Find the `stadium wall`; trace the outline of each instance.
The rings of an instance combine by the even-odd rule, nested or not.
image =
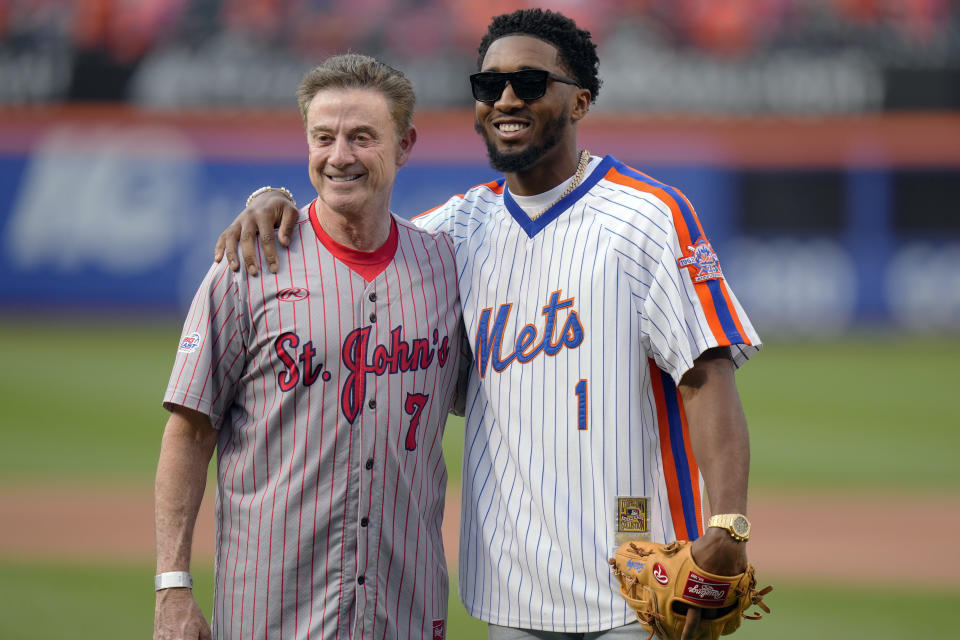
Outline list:
[[[761,331],[796,334],[832,334],[862,325],[960,332],[960,114],[934,112],[827,118],[734,118],[592,115],[581,126],[582,145],[595,153],[611,153],[628,164],[684,191],[695,205],[729,279]],[[247,193],[264,184],[287,185],[303,203],[314,195],[304,167],[306,149],[299,117],[294,112],[250,111],[146,112],[110,106],[0,110],[0,309],[9,311],[158,309],[180,314],[209,264],[216,235],[241,208]],[[469,112],[421,112],[416,120],[420,135],[411,163],[398,175],[392,207],[407,218],[443,201],[447,196],[493,178]]]

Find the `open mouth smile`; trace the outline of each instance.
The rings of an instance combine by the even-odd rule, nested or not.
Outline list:
[[[494,125],[498,130],[504,133],[513,133],[529,128],[530,125],[526,123],[514,122],[504,122]]]
[[[505,143],[509,143],[520,142],[526,139],[532,129],[532,125],[530,122],[518,120],[499,120],[491,123],[493,134],[500,140]]]

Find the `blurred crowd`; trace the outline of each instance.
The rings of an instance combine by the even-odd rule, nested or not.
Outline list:
[[[445,107],[470,105],[465,76],[476,67],[476,46],[491,16],[525,6],[544,6],[566,13],[591,32],[600,49],[603,88],[597,107],[616,110],[696,110],[749,112],[807,111],[842,112],[903,108],[960,108],[960,3],[956,0],[562,0],[547,3],[491,0],[0,0],[0,106],[81,101],[120,101],[157,108],[225,106],[291,106],[293,90],[305,70],[325,55],[350,50],[376,55],[410,74],[423,107]]]

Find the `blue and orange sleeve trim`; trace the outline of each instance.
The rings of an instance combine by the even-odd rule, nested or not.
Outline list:
[[[682,252],[685,247],[693,245],[698,238],[706,238],[693,206],[681,192],[621,163],[617,162],[608,172],[605,177],[608,181],[626,186],[653,195],[666,204],[670,209]],[[724,278],[716,278],[693,284],[714,340],[721,346],[736,344],[753,344],[744,330]]]
[[[677,539],[696,540],[702,533],[702,521],[703,515],[699,468],[693,454],[688,425],[681,396],[670,375],[660,369],[653,359],[649,359],[649,366],[653,393],[656,407],[664,480],[666,485],[671,519]]]

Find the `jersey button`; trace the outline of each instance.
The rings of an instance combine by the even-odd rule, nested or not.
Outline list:
[[[361,575],[357,579],[357,583],[361,585],[364,584],[365,580],[365,577]]]
[[[366,470],[370,470],[374,467],[374,462],[372,458],[371,458],[366,461],[365,466]]]
[[[371,302],[375,302],[377,299],[377,295],[375,292],[371,292],[368,297]]]
[[[369,319],[371,323],[375,323],[377,319],[377,317],[375,313],[371,313],[369,316]]]
[[[367,517],[363,517],[360,521],[360,525],[361,527],[365,527],[367,526],[369,521]]]
[[[375,409],[377,405],[376,400],[372,399],[371,398],[368,403],[369,408],[374,409]]]

